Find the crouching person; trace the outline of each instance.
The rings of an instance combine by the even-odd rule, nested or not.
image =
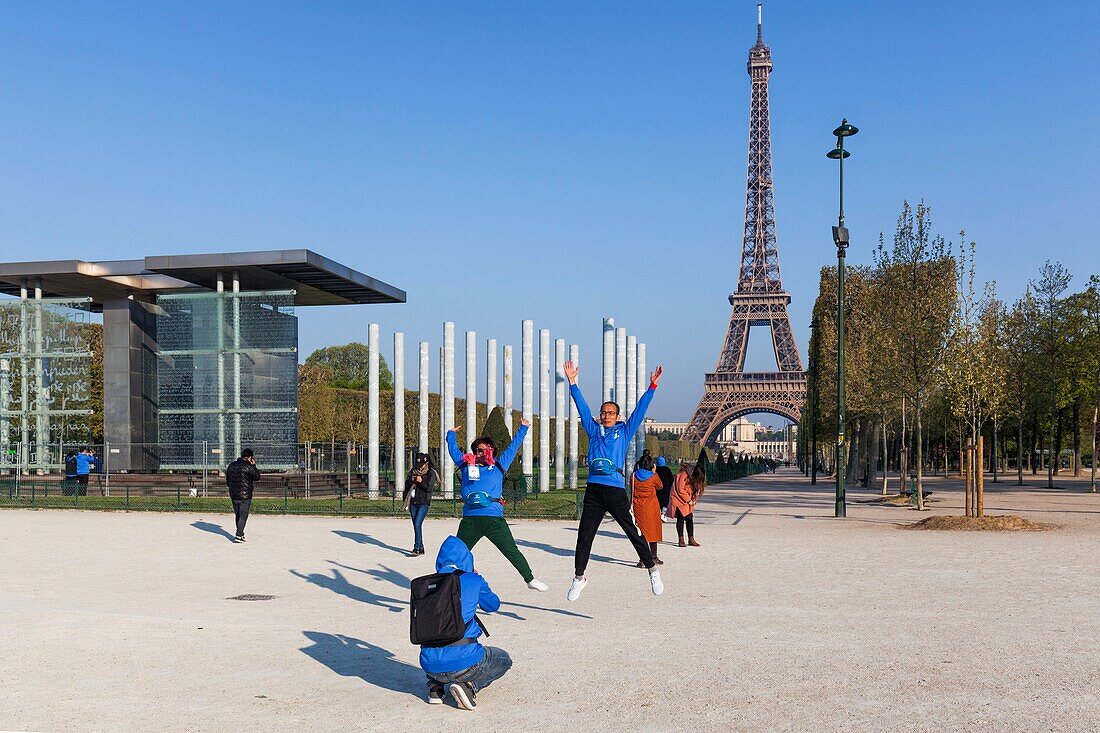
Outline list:
[[[465,544],[456,537],[450,536],[442,543],[436,562],[436,573],[412,580],[411,641],[421,645],[419,661],[428,679],[428,703],[442,704],[445,692],[451,696],[457,706],[472,711],[476,706],[475,697],[482,689],[505,674],[512,665],[509,655],[501,649],[482,645],[478,639],[489,634],[476,614],[478,609],[491,614],[500,608],[500,600],[487,583],[474,569],[473,556]]]

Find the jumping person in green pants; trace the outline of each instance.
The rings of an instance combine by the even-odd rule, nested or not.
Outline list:
[[[471,550],[483,536],[497,547],[521,575],[529,588],[540,591],[548,591],[548,586],[535,577],[528,563],[518,548],[504,517],[502,492],[504,477],[520,449],[529,426],[528,422],[524,420],[509,446],[497,458],[495,442],[487,436],[477,438],[472,442],[470,454],[463,454],[457,443],[457,427],[449,429],[446,438],[450,456],[461,472],[461,492],[463,503],[463,516],[456,536]]]

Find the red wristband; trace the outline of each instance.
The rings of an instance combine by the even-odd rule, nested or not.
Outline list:
[[[649,386],[649,389],[654,390],[657,388],[657,384],[653,382],[651,382]]]

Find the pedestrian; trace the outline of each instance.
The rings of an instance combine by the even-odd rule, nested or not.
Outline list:
[[[678,547],[690,546],[695,547],[701,546],[694,538],[694,531],[693,512],[699,498],[702,494],[706,483],[705,471],[697,463],[694,467],[685,462],[681,464],[680,472],[675,479],[666,513],[677,520]],[[688,540],[685,544],[684,535],[686,525]]]
[[[478,608],[490,614],[500,608],[500,600],[483,577],[475,571],[473,556],[464,542],[450,535],[440,547],[436,562],[436,573],[441,574],[458,574],[461,603],[461,626],[464,630],[463,636],[455,642],[440,646],[421,645],[419,662],[427,677],[429,704],[442,704],[445,690],[458,706],[466,711],[476,708],[476,695],[487,686],[504,675],[512,665],[512,660],[504,650],[479,644],[484,627],[476,615]],[[430,619],[428,625],[453,626],[458,619]],[[416,581],[413,580],[414,600],[416,595]],[[434,581],[439,577],[427,576]]]
[[[644,538],[648,542],[655,564],[659,565],[663,564],[658,555],[658,544],[663,538],[661,514],[658,498],[662,480],[654,472],[654,461],[650,455],[644,455],[639,460],[632,475],[632,502],[635,521]],[[636,567],[646,567],[640,560]]]
[[[229,464],[226,470],[226,483],[228,487],[234,510],[236,526],[235,531],[235,542],[245,542],[245,536],[244,532],[252,501],[254,482],[261,478],[252,449],[246,448],[242,452],[239,458]]]
[[[77,478],[77,452],[71,450],[66,454],[64,463],[65,469],[65,475],[63,481],[63,495],[70,496],[77,494],[79,486]]]
[[[548,586],[535,577],[528,562],[518,548],[504,516],[503,484],[506,473],[521,447],[530,424],[523,419],[519,429],[509,445],[498,457],[495,442],[489,435],[476,438],[471,445],[471,453],[463,454],[457,444],[457,427],[451,428],[446,435],[447,446],[451,457],[460,472],[463,515],[456,535],[471,550],[482,537],[489,539],[517,570],[529,588],[542,592],[548,590]]]
[[[428,513],[433,492],[440,483],[437,471],[431,466],[430,457],[424,453],[417,453],[414,459],[413,468],[408,472],[403,493],[403,508],[410,513],[414,531],[414,542],[411,555],[416,556],[425,554],[422,532],[422,525]]]
[[[674,478],[672,471],[667,465],[666,459],[662,456],[657,457],[657,464],[655,472],[661,481],[661,489],[657,492],[657,496],[661,512],[661,522],[669,521],[665,515]]]
[[[642,422],[655,393],[663,369],[659,365],[651,375],[649,387],[626,422],[620,420],[620,409],[617,403],[610,401],[602,403],[598,420],[593,416],[576,382],[580,370],[571,360],[564,364],[565,374],[570,384],[570,392],[578,411],[581,425],[588,435],[588,455],[589,475],[584,495],[575,556],[575,574],[567,594],[567,600],[576,601],[588,583],[585,573],[595,536],[605,515],[610,513],[632,544],[643,566],[648,568],[652,593],[659,596],[663,591],[663,585],[649,546],[632,519],[625,484],[625,464],[627,449]]]
[[[76,477],[78,484],[78,493],[82,496],[86,495],[89,480],[89,476],[93,469],[98,469],[98,463],[93,450],[85,446],[81,448],[77,455],[76,470]]]

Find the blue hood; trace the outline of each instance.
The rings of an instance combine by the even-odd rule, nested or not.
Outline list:
[[[465,544],[455,536],[450,536],[445,539],[440,548],[436,562],[436,573],[452,572],[456,569],[469,573],[474,572],[474,565],[473,556]]]
[[[635,475],[639,481],[644,481],[648,479],[653,476],[653,471],[648,470],[639,468],[635,470]]]
[[[661,456],[657,458],[657,466],[662,467],[667,466],[666,462],[665,457]]]

